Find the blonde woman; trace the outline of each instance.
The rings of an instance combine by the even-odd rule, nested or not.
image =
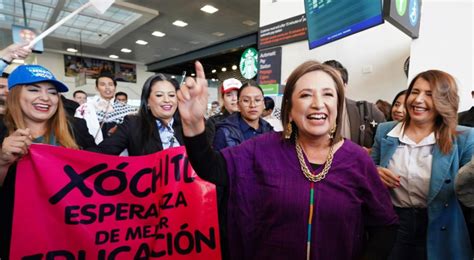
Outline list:
[[[42,143],[76,149],[94,144],[93,138],[82,133],[73,134],[73,129],[76,129],[75,121],[68,122],[61,98],[59,93],[68,91],[67,87],[55,78],[49,70],[39,65],[21,65],[10,74],[8,81],[9,94],[7,100],[7,108],[5,118],[5,123],[8,130],[6,137],[1,137],[3,141],[0,154],[0,209],[1,213],[0,224],[0,259],[8,259],[11,234],[11,229],[13,210],[13,203],[16,169],[16,162],[23,156],[28,153],[29,146],[33,143]]]

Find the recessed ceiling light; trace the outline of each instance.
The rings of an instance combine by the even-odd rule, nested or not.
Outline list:
[[[213,68],[212,73],[216,73],[216,69],[214,69]]]
[[[191,76],[194,77],[195,75],[195,73],[192,73]]]
[[[184,27],[188,25],[189,24],[185,22],[180,20],[177,20],[173,22],[173,25],[180,27]]]
[[[152,34],[153,36],[160,37],[164,37],[166,34],[162,32],[158,31],[154,31]]]
[[[232,68],[232,70],[236,70],[237,69],[237,65],[233,65]]]
[[[74,48],[67,48],[67,51],[70,52],[74,53],[78,52],[78,50]]]
[[[211,34],[218,37],[220,37],[225,35],[225,33],[219,32],[215,32]]]
[[[120,57],[116,55],[109,55],[110,58],[117,59]]]
[[[249,26],[253,26],[257,24],[255,21],[250,20],[246,20],[242,22],[244,24]]]
[[[200,9],[200,10],[207,13],[212,14],[218,11],[220,9],[218,9],[211,5],[206,5],[204,6]]]
[[[220,70],[223,72],[227,71],[226,67],[224,67]]]
[[[173,75],[170,77],[173,79],[177,78]]]
[[[146,41],[142,40],[138,40],[137,39],[136,44],[142,45],[146,45],[149,43]]]
[[[121,52],[126,53],[130,53],[133,51],[127,48],[123,48],[122,47]]]

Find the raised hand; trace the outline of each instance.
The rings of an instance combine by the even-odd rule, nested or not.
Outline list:
[[[388,169],[383,167],[377,167],[378,172],[380,177],[382,181],[385,185],[386,186],[390,188],[396,188],[400,186],[400,176],[397,175]]]
[[[180,88],[177,93],[178,99],[178,106],[183,128],[183,132],[185,136],[190,137],[200,134],[205,131],[205,113],[207,109],[208,95],[208,86],[203,67],[200,62],[195,61],[196,79],[191,78],[187,78],[184,84]]]
[[[32,50],[28,47],[28,43],[24,43],[20,44],[12,44],[10,45],[6,48],[0,51],[0,57],[9,62],[12,62],[13,59],[24,59],[30,54]]]

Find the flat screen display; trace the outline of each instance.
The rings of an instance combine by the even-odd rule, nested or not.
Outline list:
[[[383,23],[382,8],[382,4],[381,0],[305,0],[305,8],[307,20],[309,48],[312,49],[325,44],[342,38],[369,28]]]

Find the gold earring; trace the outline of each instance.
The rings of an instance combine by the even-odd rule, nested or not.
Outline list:
[[[336,123],[330,130],[329,134],[329,138],[332,139],[333,139],[336,131],[337,125]]]
[[[292,131],[293,131],[292,127],[292,123],[290,121],[287,125],[286,129],[285,130],[285,139],[290,139],[291,137]]]

